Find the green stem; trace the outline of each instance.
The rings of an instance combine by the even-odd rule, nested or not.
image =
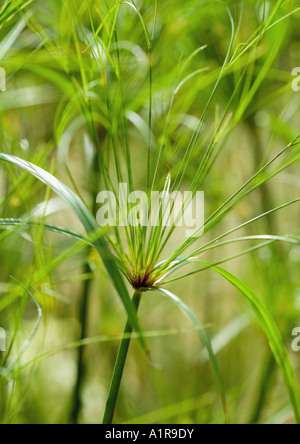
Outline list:
[[[133,331],[132,327],[128,319],[124,331],[124,336],[121,342],[118,353],[113,374],[103,419],[103,424],[111,424],[113,420],[116,404],[122,379],[127,356],[131,340],[129,336]],[[137,290],[133,296],[133,303],[137,311],[139,307],[141,299],[141,294]]]
[[[77,376],[74,394],[73,411],[72,409],[71,419],[72,423],[77,424],[81,408],[81,397],[82,385],[86,372],[86,368],[84,360],[84,348],[80,347],[78,352],[77,371]],[[82,340],[87,337],[87,329],[88,311],[88,307],[89,293],[92,281],[91,279],[87,279],[84,284],[81,304],[80,311],[80,320],[81,330],[80,339]],[[89,264],[86,264],[84,272],[87,273],[91,273],[91,270]]]
[[[259,421],[266,402],[271,389],[272,389],[272,383],[274,378],[274,374],[276,369],[276,362],[272,354],[268,353],[264,363],[261,378],[259,384],[259,389],[256,401],[253,410],[250,420],[250,424],[257,424]]]
[[[81,396],[82,388],[86,373],[86,366],[84,358],[84,348],[80,347],[78,352],[77,369],[77,376],[74,393],[73,408],[71,414],[71,420],[74,424],[78,424],[79,415],[82,407]],[[87,337],[88,313],[89,295],[93,279],[89,277],[84,283],[80,309],[79,313],[81,329],[80,339],[82,340]],[[93,214],[96,214],[97,208],[97,196],[98,178],[100,174],[100,161],[99,156],[100,150],[97,132],[94,124],[91,131],[91,132],[96,148],[96,154],[94,160],[94,189],[92,193],[93,205]],[[84,274],[90,275],[93,272],[88,262],[88,257],[92,249],[88,249],[87,257],[87,262],[84,268]]]
[[[260,377],[258,394],[250,418],[250,424],[257,424],[260,419],[272,387],[272,381],[276,368],[276,362],[272,354],[268,351],[262,367],[262,372]],[[259,170],[263,162],[264,150],[261,141],[258,129],[252,117],[250,117],[247,122],[253,139],[255,171]],[[276,282],[279,276],[278,271],[278,265],[284,262],[284,258],[282,255],[279,245],[275,245],[271,247],[272,249],[274,267],[267,266],[265,273],[268,273],[270,282]],[[259,189],[262,213],[267,213],[269,209],[274,206],[272,197],[269,186],[267,183],[261,185]],[[275,219],[268,214],[265,218],[266,226],[269,233],[279,232]],[[268,305],[273,304],[273,292],[270,290],[267,294],[267,301]],[[280,285],[280,277],[279,279],[278,285]],[[276,270],[274,274],[272,270]]]

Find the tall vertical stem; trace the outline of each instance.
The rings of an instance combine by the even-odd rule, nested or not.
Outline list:
[[[73,408],[71,415],[71,419],[73,423],[77,424],[81,408],[81,395],[82,387],[86,372],[86,368],[84,360],[84,348],[80,347],[78,352],[77,369],[77,376],[74,393]],[[94,185],[92,194],[93,204],[93,214],[96,214],[97,206],[97,188],[100,175],[100,149],[96,127],[92,118],[92,122],[91,135],[95,144],[96,149],[93,168],[94,174]],[[93,280],[92,278],[88,278],[84,284],[80,309],[79,313],[81,329],[80,339],[82,340],[86,338],[87,333],[88,315],[88,308],[90,288]],[[89,264],[88,261],[84,267],[84,273],[88,275],[93,273]],[[89,257],[90,249],[88,251],[87,258]],[[90,108],[90,112],[92,116],[92,111]]]
[[[74,393],[74,397],[73,408],[72,412],[71,419],[74,424],[78,424],[78,419],[81,408],[81,394],[82,384],[86,371],[84,359],[84,348],[80,347],[78,352],[77,369],[77,378]],[[80,321],[81,329],[80,340],[86,338],[87,334],[87,321],[88,305],[89,293],[92,280],[91,279],[87,279],[84,284],[83,292],[80,310]],[[91,271],[89,264],[86,264],[85,269],[85,273],[90,273]]]
[[[250,424],[257,424],[261,417],[265,405],[272,389],[272,381],[276,368],[276,362],[271,352],[268,350],[265,358],[263,362],[262,370],[259,382],[257,395],[253,406],[250,418]],[[257,127],[251,116],[247,122],[253,139],[255,172],[261,168],[264,152]],[[275,261],[275,265],[271,268],[269,263],[265,272],[270,276],[269,280],[274,283],[276,279],[280,281],[279,264],[284,263],[280,247],[277,244],[270,247],[272,249],[273,261]],[[275,206],[272,202],[273,198],[270,191],[269,186],[266,182],[265,184],[260,185],[259,190],[261,202],[261,207],[262,213],[266,213]],[[266,215],[265,221],[268,232],[272,234],[279,231],[276,224],[276,220],[270,215]],[[267,295],[267,303],[273,305],[273,293],[271,290]]]
[[[112,423],[120,387],[122,379],[127,356],[131,340],[130,336],[133,331],[132,327],[128,319],[124,331],[124,335],[120,345],[115,365],[110,387],[103,419],[103,424],[110,424]],[[137,312],[139,307],[141,299],[141,294],[137,290],[133,296],[132,300]]]

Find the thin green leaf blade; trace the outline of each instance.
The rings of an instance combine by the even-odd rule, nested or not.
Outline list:
[[[297,423],[300,424],[300,395],[299,386],[280,332],[273,318],[267,309],[258,297],[243,283],[235,276],[223,269],[217,266],[211,266],[211,264],[201,261],[196,261],[196,262],[206,266],[210,266],[215,271],[222,276],[238,290],[242,293],[248,303],[256,315],[262,328],[267,335],[272,352],[281,371],[293,408]]]
[[[215,380],[219,391],[222,404],[225,415],[226,420],[228,423],[228,413],[225,390],[223,380],[219,366],[209,338],[208,337],[202,325],[197,317],[193,312],[184,302],[184,301],[174,294],[167,290],[163,288],[156,288],[152,289],[158,291],[177,306],[187,318],[195,328],[202,342],[208,353],[210,363]]]
[[[78,196],[64,184],[51,174],[38,166],[18,157],[8,154],[0,153],[0,160],[10,163],[26,171],[48,186],[62,198],[74,212],[82,223],[88,234],[92,234],[98,231],[99,228],[92,214]],[[128,315],[131,324],[137,332],[142,332],[138,318],[124,282],[117,266],[113,255],[109,249],[104,238],[99,236],[98,240],[95,240],[94,245],[101,257],[107,271],[112,280],[115,287],[122,301]],[[147,354],[149,354],[146,342],[142,334],[140,342]]]

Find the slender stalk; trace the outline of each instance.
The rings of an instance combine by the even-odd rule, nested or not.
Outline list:
[[[84,348],[80,347],[78,352],[77,367],[77,378],[74,393],[73,409],[71,415],[72,423],[77,424],[79,415],[81,408],[81,395],[82,383],[84,379],[86,372],[86,368],[84,360]],[[87,279],[84,284],[83,292],[80,311],[80,320],[81,330],[80,339],[86,338],[87,334],[87,320],[89,292],[92,281],[91,279]],[[89,264],[85,265],[85,273],[90,273],[91,271]]]
[[[112,423],[120,387],[122,379],[127,356],[131,340],[132,339],[127,337],[133,332],[132,326],[128,320],[127,321],[124,331],[125,336],[122,340],[119,349],[112,378],[107,401],[104,415],[103,420],[103,424],[110,424]],[[139,307],[141,299],[141,294],[137,290],[133,296],[133,303],[137,311]]]
[[[273,355],[268,352],[263,364],[258,387],[259,387],[257,396],[254,403],[250,418],[250,424],[258,424],[269,396],[272,389],[272,383],[276,369],[276,362]],[[253,140],[254,152],[254,159],[255,171],[259,170],[263,160],[264,152],[257,127],[254,122],[253,118],[249,118],[247,122]],[[279,264],[284,263],[284,257],[282,256],[280,246],[275,244],[270,247],[272,250],[273,259],[275,263],[273,268],[268,265],[264,273],[268,273],[271,282],[276,282],[278,279],[278,268]],[[273,198],[267,183],[261,185],[259,188],[262,212],[267,212],[269,208],[273,206]],[[278,228],[276,225],[276,219],[270,215],[266,215],[265,222],[269,233],[278,232]],[[273,304],[273,292],[270,290],[267,294],[267,302],[271,307]],[[281,285],[279,281],[277,285]],[[276,270],[274,275],[273,270]]]
[[[257,424],[259,421],[268,397],[272,388],[272,384],[274,379],[274,375],[276,368],[276,362],[272,354],[268,353],[268,354],[264,362],[260,379],[259,384],[259,389],[258,393],[252,413],[250,419],[250,424]]]
[[[78,419],[81,409],[82,404],[81,399],[81,395],[82,387],[86,372],[86,366],[84,360],[84,348],[80,347],[78,352],[77,367],[77,377],[74,391],[73,406],[74,406],[71,413],[71,420],[74,424],[78,424]],[[88,316],[88,308],[90,288],[93,280],[92,278],[88,278],[85,282],[83,288],[80,310],[79,313],[81,329],[80,340],[86,339],[87,334]],[[93,214],[96,214],[97,206],[97,194],[98,178],[100,175],[100,150],[98,138],[95,126],[93,124],[91,131],[92,136],[95,144],[96,150],[94,161],[94,188],[92,193],[93,205]],[[87,262],[84,268],[84,273],[88,275],[92,273],[89,263]],[[88,249],[87,257],[88,259],[91,249]]]

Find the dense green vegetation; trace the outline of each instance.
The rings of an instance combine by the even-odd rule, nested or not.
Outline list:
[[[294,0],[184,0],[93,0],[89,1],[67,0],[6,0],[0,10],[0,76],[6,74],[6,90],[0,93],[0,327],[6,330],[6,351],[0,352],[0,423],[208,423],[300,423],[299,354],[292,350],[292,331],[300,325],[299,149],[300,92],[292,72],[300,63],[299,3]],[[155,226],[98,227],[96,218],[100,205],[96,198],[101,190],[113,191],[119,209],[118,187],[127,182],[129,191],[163,192]],[[164,206],[170,192],[205,192],[205,220],[202,237],[188,236],[173,225],[164,228]]]

